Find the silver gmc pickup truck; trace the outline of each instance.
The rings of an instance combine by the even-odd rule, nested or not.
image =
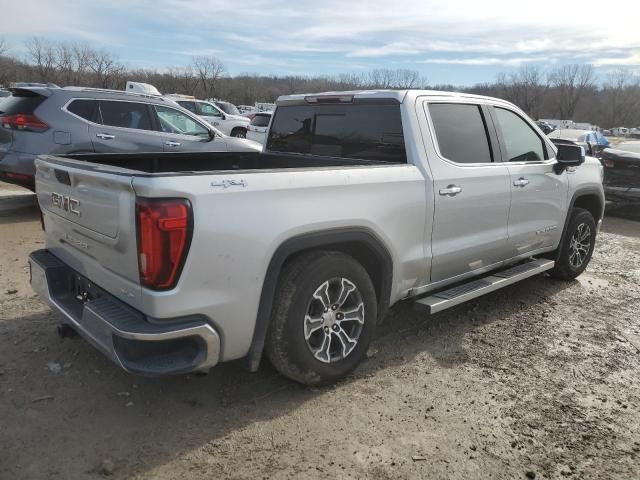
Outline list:
[[[604,210],[601,164],[577,146],[554,146],[520,109],[500,99],[454,93],[410,90],[406,91],[363,91],[287,96],[279,98],[262,152],[100,154],[40,157],[37,161],[36,187],[46,232],[46,248],[30,255],[31,285],[70,326],[127,371],[147,376],[208,370],[219,362],[241,359],[255,372],[264,353],[286,377],[311,385],[331,383],[351,372],[363,359],[387,308],[400,300],[408,301],[432,314],[542,272],[561,279],[572,279],[581,274],[589,263]]]

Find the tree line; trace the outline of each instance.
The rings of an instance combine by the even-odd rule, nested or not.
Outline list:
[[[22,57],[11,55],[6,41],[0,38],[0,86],[18,82],[50,82],[61,86],[72,85],[123,90],[127,80],[149,83],[155,86],[163,93],[177,93],[191,95],[201,98],[221,98],[236,104],[252,104],[257,101],[272,102],[280,95],[326,91],[374,88],[388,88],[393,89],[416,88],[446,90],[494,96],[513,102],[534,118],[557,118],[591,123],[607,128],[619,126],[640,126],[640,75],[624,69],[615,70],[599,78],[594,67],[588,64],[562,65],[546,68],[535,65],[526,65],[515,71],[498,75],[494,82],[465,87],[450,85],[431,85],[419,72],[409,69],[376,69],[368,72],[350,73],[327,76],[310,76],[243,74],[232,76],[228,74],[222,61],[214,56],[194,56],[188,65],[158,69],[128,68],[111,52],[81,43],[52,42],[40,37],[35,37],[25,42],[26,52]]]

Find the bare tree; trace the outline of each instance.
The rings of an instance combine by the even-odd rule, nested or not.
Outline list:
[[[640,110],[640,77],[625,69],[619,69],[607,75],[602,91],[604,98],[604,107],[603,109],[606,113],[606,125],[614,127],[629,124],[633,121],[634,113]]]
[[[575,64],[561,66],[554,70],[549,75],[549,83],[557,90],[557,112],[562,119],[572,119],[579,103],[583,99],[585,94],[595,86],[595,75],[592,65],[581,65]]]
[[[87,44],[75,44],[72,48],[74,64],[75,66],[74,76],[71,83],[78,85],[88,82],[88,73],[90,70],[91,59],[95,56],[93,51]]]
[[[5,54],[8,50],[8,46],[5,38],[4,37],[0,37],[0,57],[4,56]]]
[[[121,74],[125,71],[124,66],[120,64],[115,56],[105,50],[93,51],[89,61],[89,68],[96,76],[97,86],[104,88],[115,88],[120,79]]]
[[[34,37],[26,43],[27,50],[27,54],[38,75],[38,81],[45,82],[53,82],[57,81],[56,69],[57,65],[56,56],[56,51],[53,45],[45,39],[38,37]]]
[[[522,108],[526,113],[535,118],[538,118],[542,105],[542,100],[549,87],[549,85],[539,67],[530,65],[521,67],[518,71],[508,74],[503,73],[498,75],[497,84],[499,91],[499,95]]]
[[[192,64],[198,78],[205,98],[214,98],[216,94],[216,87],[218,82],[225,72],[225,67],[219,59],[213,56],[198,56],[193,58]]]

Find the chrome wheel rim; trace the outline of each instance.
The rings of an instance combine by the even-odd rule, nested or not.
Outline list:
[[[585,223],[579,224],[570,240],[569,251],[569,263],[575,268],[580,268],[584,263],[590,251],[591,243],[591,227]]]
[[[333,278],[322,283],[314,292],[308,305],[304,319],[304,336],[308,349],[317,360],[323,363],[333,363],[342,360],[350,355],[358,344],[362,331],[365,319],[365,312],[363,299],[358,289],[352,282],[345,278]]]

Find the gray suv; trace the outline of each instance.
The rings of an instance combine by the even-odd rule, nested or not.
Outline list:
[[[75,87],[63,87],[32,86],[11,89],[12,96],[0,98],[0,179],[31,188],[34,184],[34,159],[41,154],[100,153],[259,151],[261,147],[254,142],[226,136],[171,100],[160,97],[116,91]]]

